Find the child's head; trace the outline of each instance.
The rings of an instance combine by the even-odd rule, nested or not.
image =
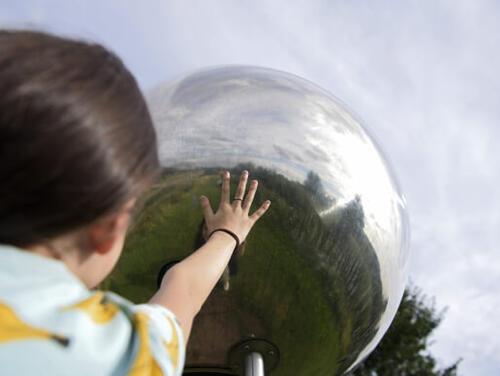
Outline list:
[[[29,248],[51,243],[69,234],[79,233],[78,244],[91,250],[82,259],[97,251],[105,254],[111,243],[124,241],[111,235],[119,222],[118,214],[127,212],[138,195],[151,183],[158,171],[158,160],[155,134],[145,102],[134,78],[118,58],[100,45],[69,40],[38,32],[24,31],[0,31],[0,243]]]

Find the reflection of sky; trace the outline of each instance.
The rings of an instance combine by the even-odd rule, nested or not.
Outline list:
[[[336,198],[336,205],[342,205],[360,195],[365,215],[365,231],[376,251],[381,265],[381,276],[385,296],[389,298],[388,307],[381,323],[383,330],[387,327],[397,307],[403,286],[406,268],[406,253],[400,255],[405,235],[401,216],[402,200],[381,156],[359,124],[337,101],[315,86],[294,76],[258,68],[226,67],[201,72],[179,81],[171,86],[160,87],[149,95],[152,112],[158,129],[160,157],[164,165],[205,166],[233,166],[241,162],[251,162],[283,174],[292,180],[303,182],[311,169],[320,176],[327,194]]]

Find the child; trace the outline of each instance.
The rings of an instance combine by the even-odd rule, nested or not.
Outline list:
[[[194,317],[219,279],[231,256],[233,249],[244,241],[251,228],[270,206],[268,200],[249,217],[249,212],[257,187],[257,181],[252,181],[245,196],[248,172],[242,173],[234,200],[230,200],[228,170],[223,175],[220,205],[214,214],[208,199],[202,196],[200,201],[208,234],[208,241],[187,258],[170,269],[163,278],[160,288],[147,304],[135,305],[113,293],[91,290],[109,274],[119,258],[135,201],[158,176],[159,168],[155,134],[145,102],[133,77],[116,56],[99,45],[69,40],[43,33],[28,31],[0,31],[0,374],[5,375],[180,375],[183,369],[185,350]]]

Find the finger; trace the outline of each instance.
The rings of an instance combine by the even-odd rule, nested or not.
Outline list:
[[[255,193],[257,189],[258,185],[258,181],[256,180],[252,180],[247,194],[243,202],[242,207],[242,208],[248,212],[254,199]]]
[[[236,191],[234,198],[243,198],[245,193],[248,176],[248,171],[244,170],[241,175],[240,177],[239,184]],[[242,202],[238,200],[239,201],[233,201],[236,203],[240,203],[241,205]]]
[[[214,214],[210,204],[209,199],[205,196],[201,196],[200,198],[200,202],[205,220],[207,220],[211,218]],[[205,224],[206,226],[206,221]]]
[[[206,241],[208,240],[208,236],[209,236],[207,224],[205,219],[203,220],[202,235],[204,240]]]
[[[230,189],[230,175],[229,171],[225,171],[223,174],[222,179],[221,197],[220,206],[224,203],[229,203]]]
[[[271,202],[268,200],[264,202],[259,209],[254,212],[250,217],[251,220],[256,221],[267,211],[270,206]]]

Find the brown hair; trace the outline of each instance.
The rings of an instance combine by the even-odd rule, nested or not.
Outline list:
[[[155,133],[145,101],[134,78],[118,57],[100,45],[81,41],[70,40],[35,31],[0,31],[0,242],[20,246],[32,244],[77,228],[117,209],[129,199],[140,194],[158,174],[159,168]]]

